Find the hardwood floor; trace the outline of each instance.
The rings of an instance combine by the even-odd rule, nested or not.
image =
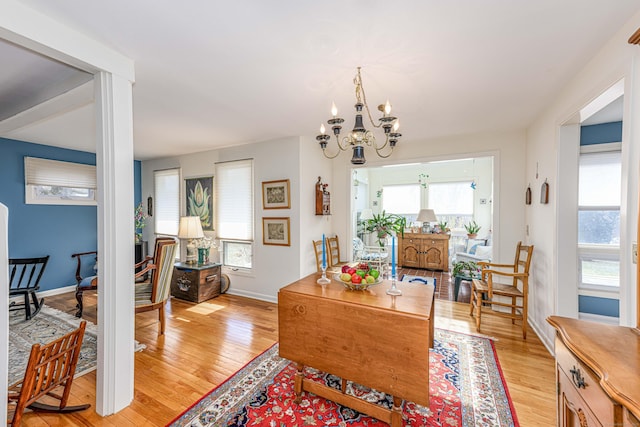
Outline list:
[[[157,337],[157,315],[151,312],[137,315],[135,334],[137,340],[147,345],[145,350],[135,354],[135,387],[134,400],[131,405],[118,413],[104,418],[95,414],[95,372],[77,378],[74,382],[70,404],[90,402],[92,409],[68,415],[29,413],[25,415],[24,426],[164,426],[197,400],[278,340],[277,304],[225,294],[197,305],[172,298],[167,308],[167,331],[164,337]],[[483,317],[483,333],[495,338],[495,347],[521,426],[555,426],[555,389],[554,360],[532,330],[525,343],[521,337],[521,327],[501,318]],[[398,273],[422,275],[438,275],[435,327],[474,334],[475,328],[468,313],[468,303],[450,302],[452,292],[447,273],[406,270]],[[46,298],[46,304],[73,314],[76,310],[73,293]],[[86,292],[84,318],[96,322],[96,300],[94,292]]]

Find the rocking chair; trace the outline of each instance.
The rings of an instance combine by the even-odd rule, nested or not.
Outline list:
[[[9,259],[10,273],[10,277],[9,296],[24,296],[24,303],[11,302],[9,308],[12,311],[24,309],[26,320],[29,320],[39,312],[43,304],[43,299],[38,299],[36,292],[39,290],[39,283],[48,261],[49,256],[38,258],[19,258]],[[31,307],[32,303],[34,307],[33,312]],[[31,297],[31,302],[28,298]]]
[[[36,411],[64,413],[73,412],[89,408],[90,404],[67,406],[69,396],[86,326],[86,321],[82,321],[77,329],[47,344],[33,344],[30,355],[22,382],[9,388],[8,397],[9,406],[15,406],[10,424],[15,427],[20,426],[23,414],[26,408]],[[48,396],[58,400],[59,404],[51,405],[38,402],[43,396]],[[53,391],[63,386],[62,395]]]

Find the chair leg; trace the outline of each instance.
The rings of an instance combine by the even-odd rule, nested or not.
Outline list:
[[[82,317],[83,309],[83,289],[79,287],[78,287],[76,291],[75,295],[77,302],[77,307],[78,309],[75,315],[76,317],[80,318]]]
[[[31,308],[29,300],[29,295],[30,294],[26,293],[24,295],[24,302],[25,316],[26,320],[30,320],[32,317],[31,312]]]
[[[517,313],[516,310],[517,297],[512,297],[512,306],[511,310],[512,316],[512,324],[515,325],[515,321]]]
[[[160,330],[160,335],[164,335],[165,331],[165,305],[164,301],[163,301],[159,308],[159,312]]]
[[[474,312],[474,304],[475,292],[475,288],[473,284],[473,282],[471,282],[470,297],[470,303],[469,301],[470,308],[469,315],[472,316],[473,316]]]
[[[523,307],[522,311],[523,317],[522,323],[523,337],[526,340],[527,327],[528,321],[527,322],[528,314],[527,303],[526,299],[523,299]]]
[[[34,310],[31,314],[31,318],[32,317],[38,314],[42,307],[44,299],[43,298],[39,300],[35,291],[30,292],[35,311]]]
[[[481,319],[482,303],[482,295],[481,293],[477,293],[476,299],[477,297],[476,306],[476,314],[475,312],[476,318],[476,332],[480,332]]]

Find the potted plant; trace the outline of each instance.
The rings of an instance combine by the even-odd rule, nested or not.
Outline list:
[[[459,276],[470,277],[479,276],[480,268],[476,262],[470,261],[459,261],[453,263],[452,276]]]
[[[446,221],[441,221],[437,223],[437,225],[440,234],[445,234],[450,232],[450,228],[448,226],[448,222]]]
[[[465,229],[466,229],[468,238],[472,239],[476,237],[478,232],[481,228],[481,226],[477,224],[475,220],[473,220],[468,224],[464,225]]]
[[[383,210],[380,214],[373,214],[373,218],[364,221],[364,228],[366,232],[375,233],[378,243],[382,247],[384,247],[385,240],[395,232],[396,235],[404,235],[404,229],[406,226],[406,218],[402,216],[394,214],[388,214]]]

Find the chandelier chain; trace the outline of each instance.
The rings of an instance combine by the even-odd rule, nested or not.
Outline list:
[[[362,82],[360,71],[360,67],[358,67],[357,75],[354,79],[354,83],[356,84],[356,97],[358,102],[362,102],[366,109],[369,120],[372,126],[376,128],[381,128],[382,123],[376,125],[374,121],[370,112],[366,98],[366,94],[363,87]],[[362,99],[360,98],[359,91],[361,91],[362,95]]]

